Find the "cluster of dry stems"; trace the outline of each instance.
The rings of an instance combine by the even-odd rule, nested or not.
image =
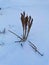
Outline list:
[[[23,39],[26,40],[28,36],[33,22],[33,18],[30,17],[32,16],[27,16],[29,15],[25,16],[25,12],[24,12],[22,13],[21,14],[21,21],[23,29]]]
[[[26,17],[25,12],[22,13],[21,14],[21,21],[23,30],[23,34],[22,38],[18,35],[10,30],[8,30],[8,31],[17,36],[20,40],[21,41],[14,41],[17,42],[25,42],[27,40],[31,27],[33,22],[33,18],[30,18],[32,17],[27,15]],[[28,45],[31,46],[35,51],[36,52],[42,56],[44,55],[40,53],[35,45],[30,41],[27,41],[31,44]],[[22,44],[21,45],[22,47]]]

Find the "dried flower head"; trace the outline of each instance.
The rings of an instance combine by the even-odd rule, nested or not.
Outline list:
[[[32,25],[33,19],[32,20],[31,16],[27,16],[29,15],[25,16],[25,12],[24,12],[22,13],[21,14],[21,21],[23,29],[23,38],[26,39],[27,39],[29,33]]]

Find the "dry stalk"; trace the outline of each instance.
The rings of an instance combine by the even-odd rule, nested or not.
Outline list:
[[[42,56],[44,55],[40,53],[37,48],[32,42],[28,41],[30,43],[29,46],[31,46],[35,51],[36,52]]]
[[[17,42],[25,42],[27,39],[31,28],[33,21],[33,17],[32,19],[30,15],[29,18],[27,15],[25,18],[25,12],[21,13],[21,21],[23,30],[23,34],[22,38],[18,35],[10,30],[7,30],[16,36],[21,40],[19,41],[14,41]],[[35,45],[30,41],[27,41],[31,44],[28,45],[31,46],[35,51],[36,52],[42,56],[44,55],[40,53]],[[21,46],[23,46],[22,43]]]
[[[25,30],[24,26],[25,28],[24,24],[25,26],[25,12],[21,13],[21,20],[23,31],[23,38],[25,34],[24,30]]]

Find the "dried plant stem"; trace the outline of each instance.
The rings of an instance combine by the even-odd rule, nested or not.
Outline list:
[[[28,20],[28,16],[26,16],[25,19],[25,36],[26,38],[27,30],[27,26]]]
[[[44,55],[42,54],[37,50],[38,53],[42,56]]]
[[[28,22],[28,26],[27,37],[28,37],[30,30],[33,22],[33,18],[30,23],[30,19]]]
[[[16,36],[21,40],[19,41],[14,41],[17,42],[25,42],[27,40],[24,38],[22,38],[18,35],[10,30],[8,30],[8,31]]]
[[[21,40],[19,41],[15,41],[15,43],[18,42],[19,43],[20,42],[24,42]]]
[[[31,41],[28,41],[36,50],[37,48]]]
[[[24,33],[25,29],[24,30],[25,19],[25,12],[21,13],[21,21],[23,29],[23,38],[25,34],[24,35],[25,31]]]
[[[24,36],[24,26],[23,28],[23,38]]]
[[[29,28],[28,30],[26,38],[27,36],[27,39],[30,31],[30,30]]]
[[[23,40],[22,38],[15,33],[10,30],[7,30],[16,36],[20,39]]]
[[[30,44],[29,44],[35,51],[36,52],[42,56],[44,55],[40,53],[37,49],[37,48],[32,42],[28,41]]]

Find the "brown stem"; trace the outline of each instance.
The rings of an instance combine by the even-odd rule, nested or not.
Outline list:
[[[18,41],[15,42],[25,42],[26,40],[26,38],[22,38],[18,35],[10,30],[8,30],[9,32],[15,35],[20,39],[22,40]]]
[[[37,48],[31,41],[28,41],[36,50]]]
[[[10,32],[22,40],[24,40],[22,38],[15,33],[10,30],[7,30]]]
[[[44,55],[42,54],[38,51],[36,46],[32,43],[29,41],[28,42],[32,44],[29,44],[35,51],[36,52],[42,56]]]

